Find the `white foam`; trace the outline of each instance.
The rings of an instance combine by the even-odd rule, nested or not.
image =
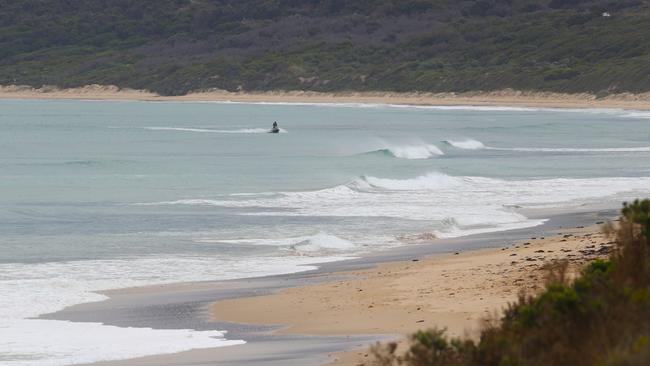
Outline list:
[[[481,142],[476,140],[470,139],[464,139],[460,140],[446,140],[445,142],[450,145],[457,148],[464,149],[473,150],[484,149],[485,145]]]
[[[282,106],[303,106],[326,107],[361,108],[388,108],[411,109],[454,111],[458,110],[477,111],[496,111],[515,112],[560,111],[583,112],[588,109],[554,108],[522,107],[500,106],[462,105],[455,105],[451,106],[443,105],[428,105],[406,104],[377,103],[345,102],[285,102],[243,101],[235,101],[228,100],[224,101],[192,101],[195,103],[234,104],[232,105],[259,105]],[[598,108],[594,108],[595,111],[613,111],[613,109]]]
[[[404,191],[425,190],[435,190],[460,186],[463,182],[462,178],[453,177],[445,174],[434,172],[425,175],[410,179],[394,179],[380,178],[369,176],[365,176],[358,179],[351,184],[358,188],[370,187],[380,189]]]
[[[104,325],[99,323],[82,323],[32,319],[30,320],[18,320],[0,321],[0,326],[4,332],[11,332],[12,336],[0,340],[0,349],[5,360],[0,363],[9,366],[32,366],[41,365],[46,366],[65,365],[132,358],[150,355],[175,353],[192,349],[211,348],[244,344],[244,340],[224,340],[225,331],[195,331],[190,329],[176,330],[156,330],[148,328],[124,328]]]
[[[103,300],[107,297],[96,292],[107,289],[178,282],[228,279],[246,276],[262,276],[303,271],[317,268],[310,263],[344,259],[340,257],[279,257],[251,258],[235,261],[226,257],[191,257],[187,256],[62,262],[31,264],[9,263],[0,265],[0,307],[2,314],[0,321],[0,355],[3,365],[66,365],[76,363],[87,363],[104,360],[116,360],[158,354],[179,352],[191,349],[230,346],[244,343],[242,341],[225,339],[223,331],[197,331],[186,329],[165,330],[144,328],[127,328],[103,325],[98,323],[82,323],[40,319],[32,319],[41,314],[54,312],[75,304]]]
[[[200,205],[239,208],[249,208],[244,215],[359,217],[389,217],[414,220],[426,220],[435,225],[451,218],[455,220],[456,227],[442,225],[440,229],[457,235],[507,229],[513,225],[522,226],[538,225],[540,221],[530,220],[511,207],[533,208],[540,207],[572,207],[578,204],[609,202],[616,205],[621,201],[650,193],[650,177],[632,178],[616,178],[505,180],[472,176],[455,177],[439,173],[430,174],[408,179],[393,179],[368,176],[356,179],[346,184],[316,191],[298,192],[284,192],[272,197],[260,197],[244,200],[231,200],[191,199],[154,203],[170,205]]]
[[[292,245],[291,244],[291,249],[302,253],[306,252],[307,253],[334,252],[354,250],[356,247],[352,242],[335,236],[321,232],[317,234],[306,238],[301,241]]]
[[[331,107],[342,108],[386,109],[384,108],[399,109],[453,111],[476,111],[480,112],[484,111],[493,112],[540,112],[563,113],[579,113],[602,114],[613,115],[617,117],[628,118],[650,118],[650,112],[642,110],[615,108],[578,108],[556,107],[501,106],[497,105],[490,106],[486,105],[474,105],[470,104],[462,105],[429,105],[407,104],[344,102],[265,102],[243,101],[230,101],[194,101],[190,102],[174,101],[167,101],[163,103],[209,103],[218,104],[251,105],[290,106]]]
[[[142,127],[147,130],[160,131],[173,131],[192,132],[215,132],[215,130],[205,129],[196,128],[174,127]]]
[[[451,238],[486,233],[527,228],[541,225],[548,220],[542,219],[540,220],[523,220],[518,222],[514,222],[493,227],[482,225],[477,225],[477,227],[469,227],[461,228],[457,225],[451,225],[446,227],[442,230],[436,230],[433,232],[436,238]]]
[[[538,152],[650,152],[650,147],[618,147],[596,148],[559,147],[501,147],[487,146],[479,141],[471,139],[466,139],[462,140],[446,140],[445,142],[454,147],[461,149],[473,150],[484,149],[500,151]]]
[[[388,153],[397,158],[408,159],[427,159],[438,156],[444,155],[444,153],[436,146],[432,144],[422,144],[420,145],[413,145],[389,146],[385,149]]]
[[[623,116],[621,117],[631,118],[650,119],[650,112],[648,111],[627,111],[621,115]]]
[[[650,147],[625,147],[603,148],[551,148],[529,147],[497,148],[499,147],[486,147],[491,150],[508,151],[533,152],[650,152]]]
[[[269,129],[259,128],[244,128],[227,130],[223,129],[210,129],[200,128],[178,127],[157,127],[143,127],[144,129],[156,131],[170,131],[193,132],[207,133],[230,134],[251,134],[268,133],[271,131]],[[287,131],[283,129],[279,129],[281,133],[287,133]]]
[[[312,235],[295,237],[281,238],[270,238],[228,239],[214,239],[204,238],[195,240],[196,242],[207,243],[227,243],[236,244],[259,245],[275,246],[298,253],[315,254],[323,255],[335,253],[350,252],[360,248],[356,245],[348,240],[323,232]]]
[[[273,102],[237,101],[227,100],[211,101],[207,100],[203,101],[195,100],[197,101],[130,101],[136,103],[175,104],[218,104],[251,105],[289,106],[294,107],[298,106],[321,107],[348,108],[381,109],[390,108],[424,110],[457,111],[471,111],[516,112],[540,112],[604,114],[622,118],[646,119],[650,118],[650,112],[643,110],[616,108],[578,108],[556,107],[500,106],[496,105],[492,106],[480,105],[429,105],[407,104],[335,102]],[[114,102],[123,103],[130,102],[125,100],[85,100],[88,101],[106,103]]]

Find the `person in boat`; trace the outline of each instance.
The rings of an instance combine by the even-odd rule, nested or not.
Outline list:
[[[272,126],[273,130],[279,129],[278,128],[278,126],[277,121],[274,121],[273,124],[273,128]]]

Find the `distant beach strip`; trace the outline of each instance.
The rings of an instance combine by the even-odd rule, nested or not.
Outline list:
[[[347,92],[325,93],[308,91],[234,92],[215,89],[195,91],[181,96],[163,96],[149,91],[121,88],[111,85],[98,85],[94,84],[82,87],[65,89],[49,86],[38,88],[19,85],[10,85],[0,86],[0,98],[39,99],[135,100],[144,101],[199,101],[281,103],[314,103],[403,105],[438,106],[445,107],[472,106],[559,108],[576,108],[580,109],[591,108],[604,108],[650,110],[650,92],[635,94],[629,93],[611,94],[601,98],[593,94],[585,93],[568,94],[548,92],[520,91],[509,89],[488,92],[444,93],[420,93],[416,92],[402,93],[377,91],[369,92]],[[650,118],[650,116],[643,114],[639,118]]]

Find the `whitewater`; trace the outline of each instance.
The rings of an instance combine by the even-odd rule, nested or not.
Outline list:
[[[45,319],[47,315],[74,305],[105,300],[104,290],[182,282],[221,280],[299,272],[317,268],[318,264],[408,245],[435,245],[435,239],[538,226],[552,213],[620,207],[620,202],[650,195],[650,114],[642,111],[479,107],[437,107],[346,104],[107,102],[0,100],[0,197],[0,365],[66,365],[215,347],[235,347],[248,341],[230,335],[226,329],[158,329]],[[274,119],[284,128],[279,135],[267,133]],[[112,343],[110,353],[101,346]]]
[[[450,140],[442,141],[455,148],[470,150],[486,149],[491,150],[529,152],[609,152],[650,152],[650,146],[628,147],[587,148],[559,147],[503,147],[487,146],[482,143],[483,142],[467,138],[469,139],[455,140]]]
[[[174,131],[187,132],[210,133],[239,134],[251,134],[266,133],[270,133],[270,129],[260,128],[250,128],[228,129],[230,130],[222,129],[196,128],[188,127],[144,127],[144,129],[155,131]],[[279,129],[281,133],[287,133],[286,129]]]

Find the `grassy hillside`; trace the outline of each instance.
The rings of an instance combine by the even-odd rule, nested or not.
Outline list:
[[[235,90],[303,89],[322,91],[354,90],[429,91],[453,91],[513,89],[604,93],[625,91],[638,92],[650,90],[650,1],[645,0],[302,0],[23,0],[0,0],[0,84],[54,85],[72,87],[94,83],[153,90],[162,94],[183,94],[195,89],[216,88]]]

